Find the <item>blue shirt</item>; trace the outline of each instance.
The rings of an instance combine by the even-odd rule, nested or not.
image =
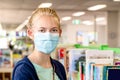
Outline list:
[[[17,63],[13,70],[12,79],[13,80],[39,80],[39,79],[36,72],[34,67],[30,60],[26,57],[25,57]],[[51,58],[50,57],[51,61],[51,64],[55,66],[52,67],[56,67],[53,69],[55,69],[55,73],[56,73],[60,80],[67,80],[65,70],[62,64],[59,62]]]

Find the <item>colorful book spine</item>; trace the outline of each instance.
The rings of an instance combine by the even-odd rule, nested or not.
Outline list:
[[[80,80],[85,80],[85,62],[79,62],[79,68],[80,76]]]

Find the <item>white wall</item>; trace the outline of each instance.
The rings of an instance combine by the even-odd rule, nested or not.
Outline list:
[[[62,32],[61,43],[67,44],[68,43],[72,44],[76,43],[76,33],[77,31],[86,32],[93,32],[94,30],[94,26],[88,26],[84,25],[80,24],[82,25],[78,25],[68,24],[70,25],[66,25],[62,26]],[[98,44],[106,44],[107,42],[106,37],[107,39],[106,34],[107,34],[106,31],[106,27],[104,26],[97,26],[98,38]]]
[[[118,14],[119,15],[118,20],[118,47],[120,47],[120,10]]]
[[[112,47],[118,47],[118,38],[119,40],[118,36],[119,37],[118,35],[119,31],[118,33],[119,25],[118,27],[119,21],[118,23],[119,20],[118,19],[119,15],[117,14],[120,12],[116,11],[108,11],[107,20],[107,32],[108,38],[107,36],[108,40],[107,41],[109,46]]]
[[[98,43],[99,45],[103,44],[107,44],[107,26],[103,25],[97,27],[98,37]]]
[[[67,44],[68,43],[72,44],[76,43],[76,32],[78,31],[89,32],[93,32],[94,31],[94,27],[93,29],[94,26],[87,26],[80,24],[82,25],[77,25],[69,24],[67,25],[63,25],[62,28],[62,32],[61,43]],[[96,43],[101,44],[108,44],[109,37],[108,39],[109,36],[108,33],[108,29],[111,28],[111,29],[109,30],[114,31],[118,33],[117,35],[118,39],[117,37],[118,40],[115,41],[118,41],[117,44],[118,47],[120,47],[120,12],[119,10],[118,17],[118,29],[115,30],[115,27],[110,28],[112,27],[106,27],[109,25],[104,25],[100,26],[102,25],[97,25],[98,38],[98,42]],[[113,23],[112,25],[114,26],[117,24]],[[110,43],[114,43],[115,40],[114,40]]]

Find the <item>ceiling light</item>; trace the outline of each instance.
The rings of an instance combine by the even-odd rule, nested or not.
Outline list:
[[[63,17],[62,20],[65,21],[70,20],[72,18],[68,16],[69,17]]]
[[[93,22],[89,21],[83,21],[82,23],[86,25],[93,25]]]
[[[120,0],[114,0],[112,1],[119,2]]]
[[[52,3],[42,3],[37,7],[40,8],[51,7],[52,5]]]
[[[95,21],[102,21],[106,19],[104,17],[100,17],[95,19],[97,20]]]
[[[72,14],[74,15],[72,16],[80,16],[85,14],[85,12],[77,12]]]
[[[88,8],[88,10],[94,11],[97,10],[107,7],[107,5],[103,4],[101,5],[96,5]]]

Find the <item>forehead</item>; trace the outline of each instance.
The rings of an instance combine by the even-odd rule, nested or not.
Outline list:
[[[58,27],[58,26],[57,22],[53,16],[45,15],[39,15],[41,16],[36,16],[33,20],[33,27],[37,27],[38,28],[43,27],[47,28]]]

